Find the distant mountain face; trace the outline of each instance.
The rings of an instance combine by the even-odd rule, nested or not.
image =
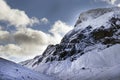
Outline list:
[[[118,68],[119,65],[120,67],[120,53],[119,55],[120,49],[120,8],[116,7],[112,8],[102,8],[90,10],[85,12],[81,13],[78,20],[75,25],[74,29],[67,33],[63,38],[60,43],[60,44],[53,45],[49,45],[45,51],[41,56],[38,56],[33,59],[20,63],[25,66],[40,72],[45,73],[50,75],[54,75],[59,78],[65,80],[91,80],[119,80],[120,78],[120,72]]]
[[[20,65],[7,60],[0,58],[0,80],[56,80],[51,77],[49,77],[40,73],[38,73],[29,69],[26,68]]]

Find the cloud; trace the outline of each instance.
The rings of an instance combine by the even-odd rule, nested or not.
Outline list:
[[[10,42],[9,38],[10,40],[9,33],[10,32],[6,31],[0,30],[0,44],[3,44],[8,42],[9,40]]]
[[[47,39],[48,41],[47,36],[47,34],[41,31],[35,30],[34,30],[31,28],[24,28],[26,29],[21,29],[15,32],[14,35],[15,42],[21,44],[38,44],[42,45],[47,44]]]
[[[15,58],[11,60],[14,60],[16,57],[16,59],[23,58],[23,60],[33,57],[37,55],[40,55],[44,50],[47,47],[48,43],[48,35],[45,33],[41,31],[35,30],[34,30],[31,28],[26,28],[23,30],[20,29],[18,30],[13,33],[11,33],[7,31],[2,31],[1,29],[0,34],[0,44],[1,42],[0,49],[0,56],[5,57],[3,58],[11,59],[9,58],[13,57]]]
[[[120,4],[118,4],[118,7],[120,7]]]
[[[9,53],[7,54],[11,53],[14,54],[19,52],[21,49],[20,47],[14,44],[7,44],[9,45],[1,46],[0,47],[0,51],[5,53]]]
[[[28,45],[27,47],[23,45],[12,44],[9,44],[5,45],[0,45],[0,56],[2,56],[2,57],[7,59],[10,60],[17,62],[26,60],[27,59],[33,58],[34,56],[39,55],[40,55],[41,51],[42,53],[43,51],[46,47],[47,46],[30,46]]]
[[[0,30],[2,30],[2,26],[0,26]]]
[[[49,23],[49,20],[46,18],[39,19],[35,17],[30,18],[24,11],[17,9],[13,9],[4,1],[6,0],[0,0],[0,21],[3,21],[9,25],[11,25],[15,26],[16,31],[8,31],[4,29],[3,28],[2,30],[3,26],[0,26],[0,56],[4,57],[4,58],[18,62],[19,61],[34,57],[34,56],[39,55],[41,55],[46,48],[49,44],[58,44],[61,40],[64,35],[74,27],[70,26],[63,22],[59,20],[54,23],[51,27],[51,28],[47,33],[39,30],[36,30],[32,29],[32,27],[35,24],[45,24]],[[31,26],[31,27],[27,27],[27,26]]]
[[[59,35],[57,34],[64,36],[62,35],[66,34],[66,32],[71,31],[69,30],[73,29],[73,27],[68,25],[65,23],[59,20],[57,21],[56,21],[51,30],[48,30],[55,35]]]
[[[120,7],[120,0],[100,0],[106,2],[112,5],[114,5]]]
[[[34,24],[39,24],[44,23],[44,24],[48,23],[48,20],[45,18],[43,18],[39,20],[38,18],[34,17],[31,18],[29,17],[28,16],[24,11],[17,9],[13,9],[4,1],[6,0],[0,0],[0,21],[5,21],[6,23],[6,20],[9,24],[10,25],[14,25],[16,27],[21,27],[32,26]]]
[[[54,23],[49,31],[49,33],[45,33],[45,32],[39,30],[35,30],[31,28],[21,28],[17,30],[14,34],[12,34],[14,37],[15,42],[18,44],[24,44],[31,45],[29,44],[34,45],[42,45],[55,44],[59,43],[62,38],[66,33],[72,29],[73,29],[73,27],[68,25],[65,23],[59,20]]]
[[[111,4],[116,4],[114,3],[118,0],[102,0],[105,1]]]
[[[50,21],[46,18],[42,18],[41,20],[40,18],[40,23],[46,24]]]
[[[23,59],[23,60],[42,54],[43,52],[49,44],[58,44],[61,40],[64,35],[74,27],[70,26],[63,22],[59,20],[54,23],[49,31],[49,33],[46,33],[42,31],[38,30],[33,30],[35,29],[24,27],[26,28],[21,27],[23,28],[17,28],[17,31],[16,31],[12,33],[9,33],[11,32],[1,30],[0,34],[1,32],[0,39],[1,43],[4,43],[4,45],[1,45],[0,48],[0,56],[3,56],[3,54],[5,58],[10,59],[12,58],[10,57],[14,57],[14,59],[24,58]],[[13,61],[13,58],[12,59]]]

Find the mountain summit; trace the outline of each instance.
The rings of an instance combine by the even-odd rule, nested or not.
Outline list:
[[[26,62],[21,62],[22,65],[32,69],[39,72],[47,74],[53,76],[57,77],[63,80],[119,80],[120,78],[120,68],[119,70],[120,64],[120,8],[116,7],[112,8],[100,8],[91,10],[81,13],[78,20],[75,25],[74,29],[67,33],[63,38],[60,43],[60,44],[53,45],[49,45],[45,51],[41,56],[37,56],[33,59],[25,61]]]

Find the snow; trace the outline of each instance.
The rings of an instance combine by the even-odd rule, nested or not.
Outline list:
[[[88,17],[91,17],[91,15],[87,16],[88,19],[87,19],[84,21],[80,23],[76,24],[76,26],[73,30],[68,32],[69,33],[65,35],[68,36],[69,36],[69,35],[74,33],[75,35],[75,32],[84,30],[86,27],[91,26],[93,31],[94,29],[99,28],[101,28],[99,27],[104,26],[106,28],[112,27],[111,26],[110,21],[109,21],[112,17],[119,18],[120,18],[120,11],[109,11],[111,12],[107,12],[100,16],[95,17],[97,18],[92,18],[92,19]],[[117,21],[116,24],[120,25],[120,21]],[[86,13],[86,15],[89,14],[91,13]],[[80,14],[80,16],[81,16],[81,15]],[[93,17],[94,16],[92,16],[92,17]],[[79,19],[78,20],[79,22]],[[74,38],[74,37],[73,36],[73,38]]]
[[[89,26],[89,25],[92,26],[93,29],[98,28],[102,26],[104,26],[109,27],[106,25],[109,25],[108,21],[109,23],[109,21],[114,15],[115,13],[117,16],[117,13],[111,12],[107,13],[105,13],[105,14],[97,18],[90,20],[89,19],[79,24],[75,27],[75,30],[78,30],[83,29]]]
[[[94,41],[94,37],[89,34],[96,29],[97,30],[99,30],[102,26],[106,27],[102,29],[106,29],[111,30],[111,24],[113,24],[109,21],[113,18],[120,18],[120,9],[114,8],[109,9],[108,7],[108,11],[103,11],[103,13],[98,12],[100,13],[98,15],[94,15],[98,13],[95,11],[97,13],[86,13],[83,17],[82,22],[77,24],[75,28],[66,34],[64,38],[62,39],[65,41],[61,41],[60,45],[63,45],[67,48],[63,49],[62,47],[62,50],[66,51],[70,51],[72,47],[68,48],[68,46],[74,46],[75,44],[75,50],[83,50],[84,54],[82,55],[81,55],[78,53],[72,56],[67,56],[69,57],[64,60],[58,61],[56,60],[45,62],[46,58],[49,57],[53,56],[54,58],[53,52],[57,50],[56,47],[58,45],[56,45],[52,47],[48,47],[50,48],[46,50],[46,56],[43,56],[43,61],[39,62],[40,63],[33,66],[32,65],[36,62],[37,62],[39,58],[30,60],[29,61],[24,63],[23,65],[29,68],[39,72],[42,73],[59,78],[62,80],[120,80],[120,68],[119,70],[120,64],[120,43],[119,45],[120,39],[120,30],[117,29],[119,29],[118,26],[115,33],[114,31],[112,36],[106,36],[99,41],[99,40]],[[107,38],[113,38],[116,40],[118,40],[118,44],[117,41],[115,44],[111,42],[109,45],[101,43],[103,42],[101,41],[106,39]],[[71,41],[76,39],[80,40],[82,39],[78,39],[80,34],[84,34],[86,38],[83,38],[84,41],[82,41],[70,43]],[[86,27],[90,26],[93,28],[89,28],[93,30],[89,31],[81,32],[84,30],[90,30]],[[77,56],[75,60],[71,61],[70,58],[75,56]],[[116,25],[120,25],[120,22],[119,19],[116,23]],[[93,42],[93,45],[89,44],[89,40],[92,44]],[[59,57],[59,53],[56,54],[58,54],[57,56]],[[85,42],[88,40],[88,43]],[[74,44],[74,45],[70,45],[70,44]],[[87,43],[87,47],[85,47],[86,45]],[[80,21],[79,19],[78,22]],[[87,15],[88,14],[90,15]],[[109,46],[110,45],[112,46]],[[78,56],[79,55],[81,56]]]
[[[120,21],[117,21],[116,24],[119,25],[120,25]]]
[[[72,62],[68,59],[64,61],[56,61],[45,63],[40,63],[38,66],[34,67],[34,70],[39,72],[41,73],[45,73],[52,76],[55,76],[63,80],[68,80],[66,79],[73,80],[80,80],[78,79],[85,80],[109,80],[107,79],[111,78],[111,80],[120,80],[115,78],[120,78],[120,75],[116,73],[120,73],[120,69],[118,72],[119,67],[117,66],[120,66],[120,53],[119,55],[120,49],[120,45],[115,45],[111,47],[101,51],[97,50],[98,49],[88,52],[82,56],[80,57],[76,60]],[[112,72],[112,74],[111,74],[108,72]],[[31,68],[33,69],[32,66]],[[81,68],[86,68],[84,69]],[[118,75],[115,75],[116,74]],[[115,77],[116,76],[118,77]],[[113,78],[115,79],[112,79]]]
[[[49,76],[45,75],[42,74],[31,70],[24,67],[18,64],[8,61],[4,59],[0,58],[0,80],[55,80],[55,79]]]

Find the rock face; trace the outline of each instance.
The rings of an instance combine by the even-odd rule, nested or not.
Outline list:
[[[25,66],[35,70],[41,72],[51,75],[53,75],[53,74],[61,79],[65,80],[69,79],[70,80],[109,80],[119,80],[120,76],[118,76],[120,75],[115,73],[120,73],[117,68],[118,68],[120,61],[120,53],[119,55],[120,49],[120,8],[116,7],[114,8],[102,8],[90,10],[85,12],[81,13],[79,18],[73,30],[72,30],[65,35],[61,41],[60,44],[53,45],[49,45],[45,51],[41,56],[38,56],[31,60],[20,63]],[[114,75],[109,74],[113,71]],[[96,74],[100,74],[100,76],[99,76]],[[86,77],[84,76],[89,75]],[[103,71],[105,70],[106,72]],[[92,72],[93,74],[90,73]],[[95,75],[97,76],[96,78]],[[114,72],[113,70],[114,68]]]

